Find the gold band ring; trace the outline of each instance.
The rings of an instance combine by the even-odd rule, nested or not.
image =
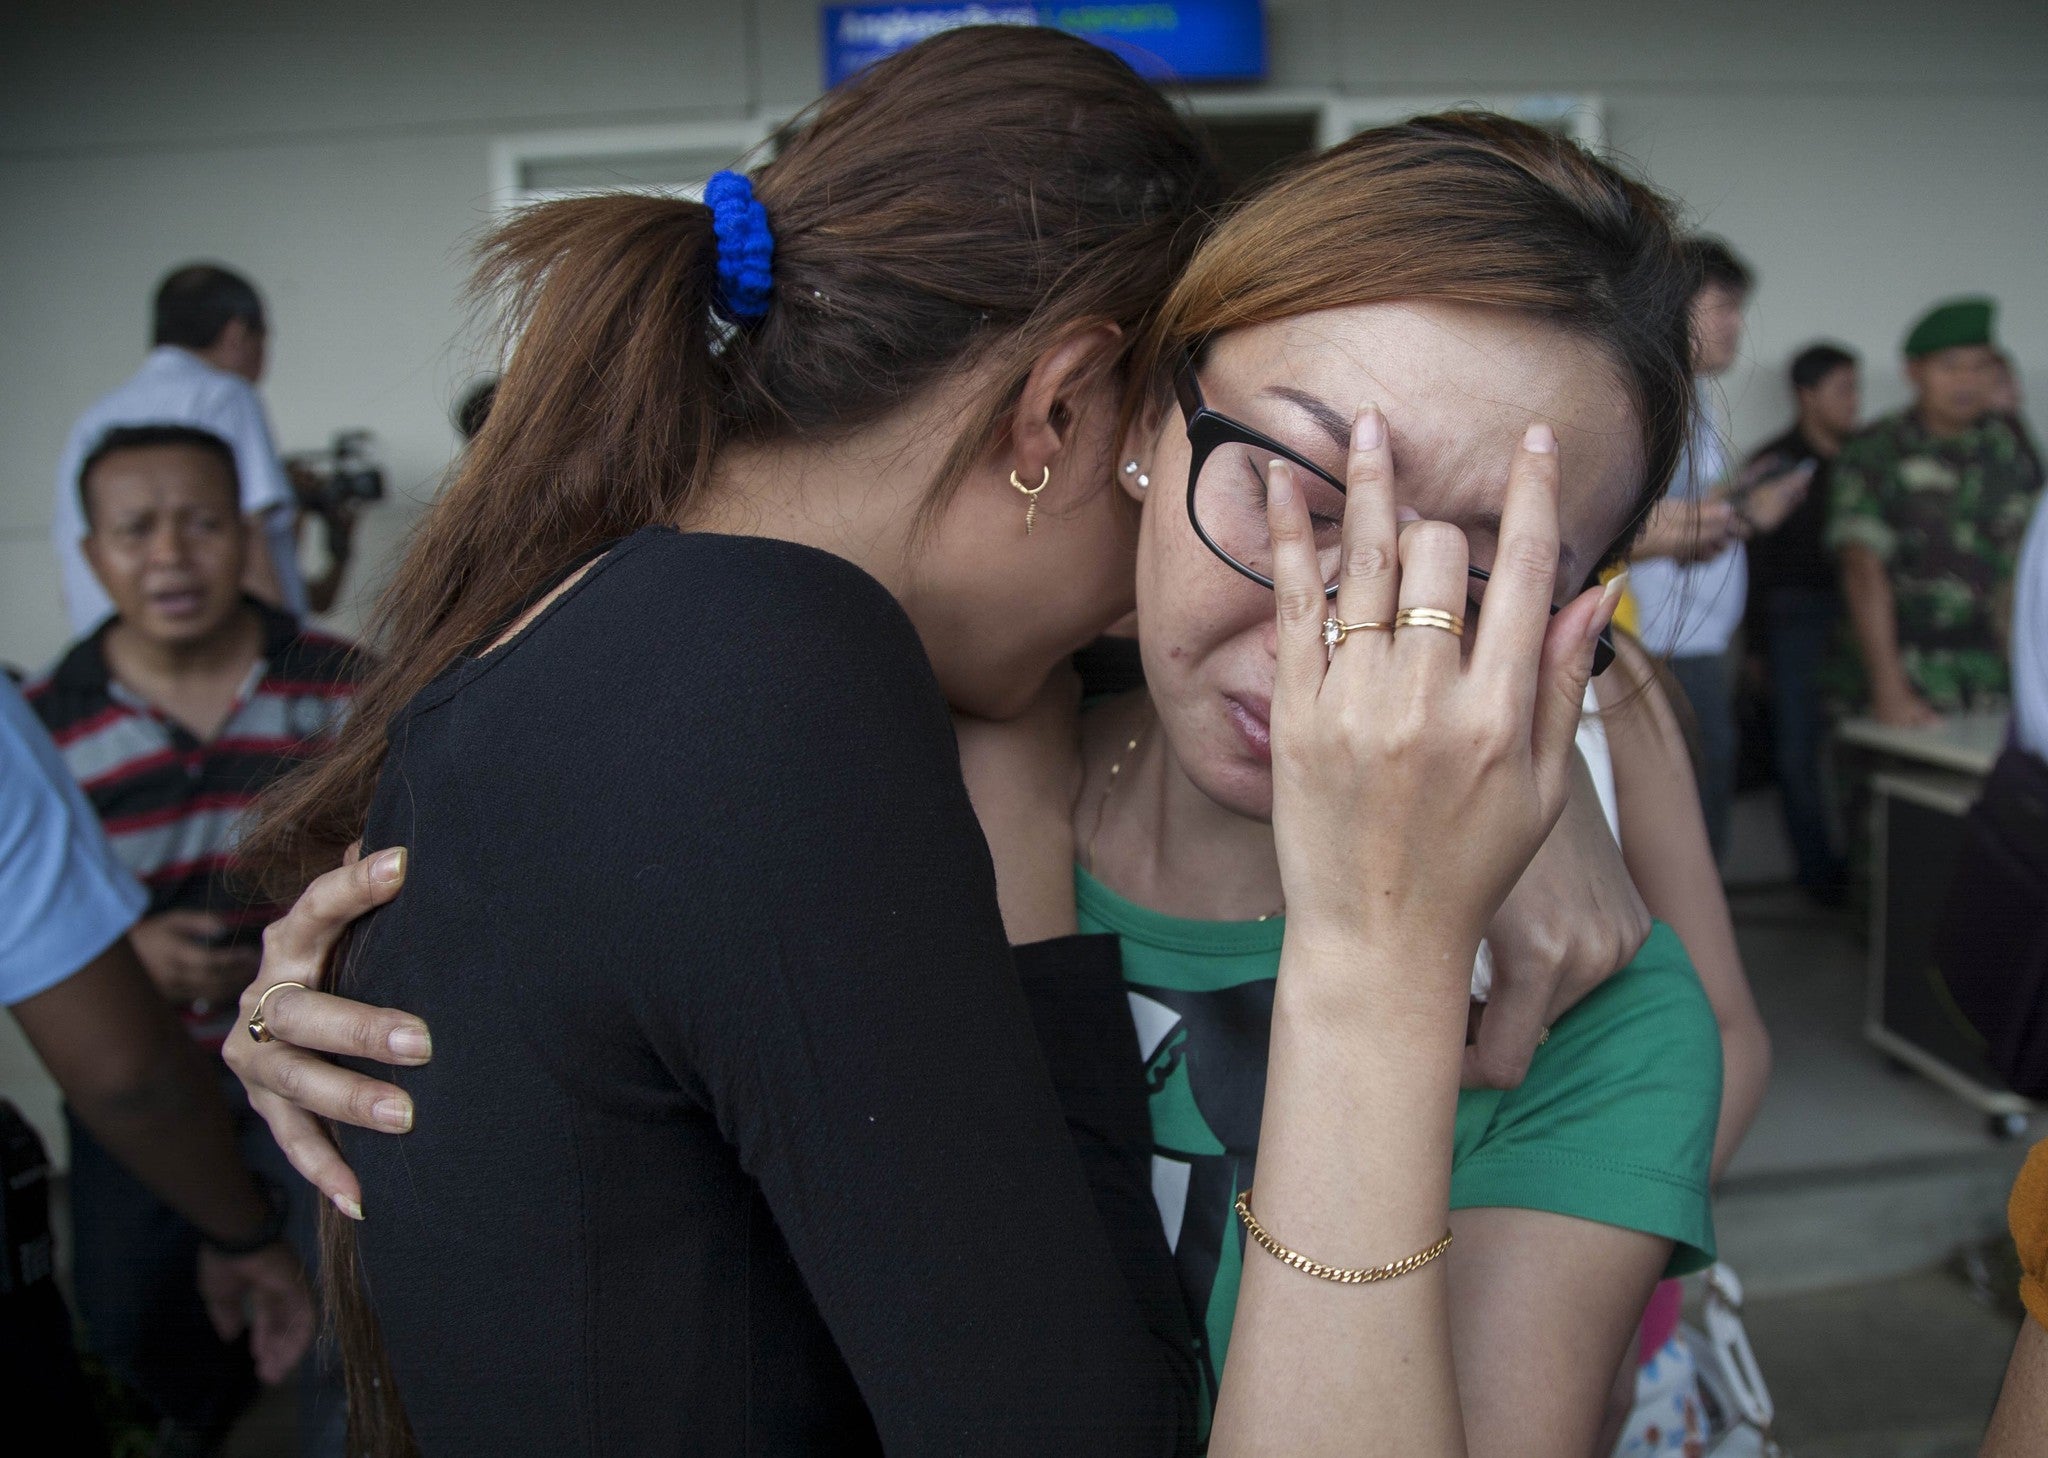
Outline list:
[[[1322,639],[1325,646],[1332,649],[1352,632],[1375,631],[1392,632],[1397,624],[1388,622],[1368,621],[1346,624],[1334,616],[1325,620],[1322,626]]]
[[[310,990],[302,983],[287,981],[272,985],[261,994],[246,1025],[247,1031],[252,1040],[258,1043],[267,1043],[275,1040],[275,1035],[268,1030],[265,1021],[264,1005],[269,996],[284,988],[296,988],[300,990]]]
[[[1445,610],[1430,608],[1406,608],[1397,612],[1392,625],[1397,629],[1408,627],[1428,627],[1446,631],[1461,639],[1465,629],[1465,622],[1463,618]]]

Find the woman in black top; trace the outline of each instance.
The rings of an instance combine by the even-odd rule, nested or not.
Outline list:
[[[426,1117],[404,1145],[349,1146],[374,1221],[330,1263],[361,1286],[336,1293],[358,1435],[373,1452],[499,1451],[537,1437],[559,1451],[1176,1452],[1193,1430],[1188,1338],[1148,1192],[1146,1124],[1113,957],[1037,952],[1063,1034],[1049,1070],[1005,944],[989,861],[961,781],[947,706],[1002,718],[1032,702],[1051,669],[1129,606],[1129,515],[1109,485],[1126,345],[1193,245],[1214,181],[1204,149],[1166,102],[1108,53],[1051,31],[956,32],[882,64],[826,101],[752,183],[722,173],[706,202],[600,197],[530,210],[491,242],[485,281],[509,289],[518,342],[487,423],[419,533],[386,598],[382,662],[336,755],[271,809],[247,854],[298,879],[359,835],[412,856],[412,895],[364,926],[339,976],[350,991],[417,1009],[443,1032],[442,1055],[406,1079]]]
[[[1006,960],[987,857],[958,776],[948,715],[908,620],[879,584],[841,558],[782,541],[648,528],[615,548],[505,647],[454,665],[399,715],[364,842],[409,848],[413,884],[355,943],[346,980],[460,1035],[406,1083],[429,1117],[402,1143],[362,1133],[344,1143],[382,1218],[362,1225],[358,1244],[408,1414],[424,1451],[506,1451],[532,1435],[573,1435],[591,1451],[1171,1452],[1181,1405],[1173,1325],[1149,1333],[1103,1237]],[[1085,1049],[1062,1040],[1082,1098],[1090,1096]],[[1119,1146],[1141,1158],[1126,1188],[1143,1193],[1143,1127]],[[1163,1257],[1155,1219],[1138,1203],[1132,1223]],[[1099,1068],[1139,1076],[1123,1047]]]
[[[1032,702],[1053,666],[1129,605],[1128,517],[1108,483],[1124,346],[1182,257],[1208,176],[1186,129],[1118,61],[1054,33],[955,32],[882,64],[828,102],[758,179],[716,178],[709,205],[608,197],[535,210],[494,245],[523,329],[490,422],[416,541],[387,601],[387,657],[339,754],[274,806],[254,851],[288,873],[329,865],[353,834],[412,857],[409,893],[365,925],[342,974],[349,989],[423,1013],[446,1044],[409,1082],[425,1119],[408,1142],[350,1140],[376,1222],[336,1253],[359,1433],[370,1451],[498,1451],[538,1437],[552,1451],[1154,1452],[1188,1442],[1187,1352],[1144,1196],[1143,1118],[1113,966],[1071,958],[1028,1009],[1003,943],[988,861],[954,763],[946,704],[1000,718]],[[1262,1146],[1261,1211],[1284,1238],[1337,1265],[1438,1248],[1469,963],[1481,928],[1557,813],[1578,698],[1607,603],[1593,593],[1546,621],[1556,544],[1556,442],[1539,426],[1512,463],[1495,576],[1469,669],[1448,632],[1362,639],[1324,665],[1319,565],[1300,497],[1275,485],[1280,677],[1274,708],[1275,805],[1290,903]],[[1247,1270],[1237,1349],[1285,1375],[1220,1407],[1217,1451],[1250,1451],[1284,1417],[1288,1452],[1356,1445],[1363,1401],[1388,1452],[1456,1449],[1441,1269],[1415,1275],[1367,1293],[1262,1265]],[[1396,536],[1385,441],[1358,436],[1340,620],[1463,603],[1463,539],[1450,530]],[[247,1008],[290,1031],[304,990]],[[1027,1019],[1061,1020],[1050,1069]]]

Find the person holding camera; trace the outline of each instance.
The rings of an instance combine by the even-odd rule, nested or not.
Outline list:
[[[203,1052],[213,1054],[255,1166],[287,1179],[282,1158],[216,1060],[237,1020],[236,1000],[257,969],[261,930],[276,912],[238,880],[234,847],[245,812],[263,788],[326,745],[354,693],[358,659],[352,646],[310,631],[242,590],[253,533],[242,512],[235,450],[226,440],[186,425],[150,425],[113,429],[86,454],[76,487],[86,530],[83,552],[114,608],[111,618],[67,651],[27,695],[73,776],[81,783],[119,860],[148,890],[148,906],[129,936],[145,972]],[[210,1336],[185,1273],[198,1255],[200,1232],[129,1173],[72,1110],[75,1290],[92,1349],[175,1420],[208,1431],[251,1391],[247,1356]],[[303,1186],[291,1180],[299,1227],[310,1236],[310,1209]]]
[[[110,429],[130,425],[177,424],[206,430],[230,443],[240,484],[239,511],[249,529],[243,585],[255,597],[298,618],[308,610],[307,592],[297,564],[295,499],[276,450],[267,411],[256,388],[266,368],[269,335],[262,301],[247,278],[215,264],[190,264],[165,277],[154,298],[153,348],[138,372],[89,407],[72,428],[57,469],[52,528],[71,630],[82,636],[99,626],[114,608],[81,549],[87,530],[76,486],[85,457]]]
[[[338,432],[328,450],[295,454],[286,461],[286,472],[300,509],[299,524],[302,528],[308,515],[320,519],[327,564],[322,573],[305,579],[307,601],[312,613],[326,615],[339,599],[341,583],[351,559],[358,512],[365,505],[381,500],[384,494],[383,472],[369,453],[370,432],[355,430]]]

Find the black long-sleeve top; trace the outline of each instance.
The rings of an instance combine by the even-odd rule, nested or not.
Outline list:
[[[403,1140],[342,1131],[366,1195],[359,1256],[408,1415],[426,1454],[1150,1454],[1184,1450],[1194,1423],[1189,1333],[1149,1191],[1149,1127],[1113,946],[1081,938],[1012,955],[1002,936],[989,857],[964,791],[948,714],[912,626],[882,587],[842,559],[777,541],[648,530],[625,541],[506,647],[449,669],[395,720],[365,844],[411,847],[405,892],[366,923],[348,961],[347,991],[420,1013],[435,1030],[435,1060],[398,1076],[417,1102],[417,1129]]]

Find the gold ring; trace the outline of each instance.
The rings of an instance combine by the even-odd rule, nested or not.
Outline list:
[[[1322,626],[1322,639],[1326,648],[1333,649],[1352,632],[1373,631],[1394,631],[1395,623],[1368,621],[1346,624],[1333,616],[1325,620]]]
[[[1445,610],[1430,608],[1406,608],[1397,612],[1392,625],[1397,629],[1407,627],[1428,627],[1450,632],[1453,636],[1462,638],[1465,628],[1465,622],[1463,618]]]
[[[272,985],[261,994],[246,1025],[247,1031],[252,1040],[258,1043],[267,1043],[275,1040],[275,1035],[268,1031],[265,1021],[264,1004],[270,995],[283,988],[296,988],[300,990],[310,990],[302,983],[287,981]]]

